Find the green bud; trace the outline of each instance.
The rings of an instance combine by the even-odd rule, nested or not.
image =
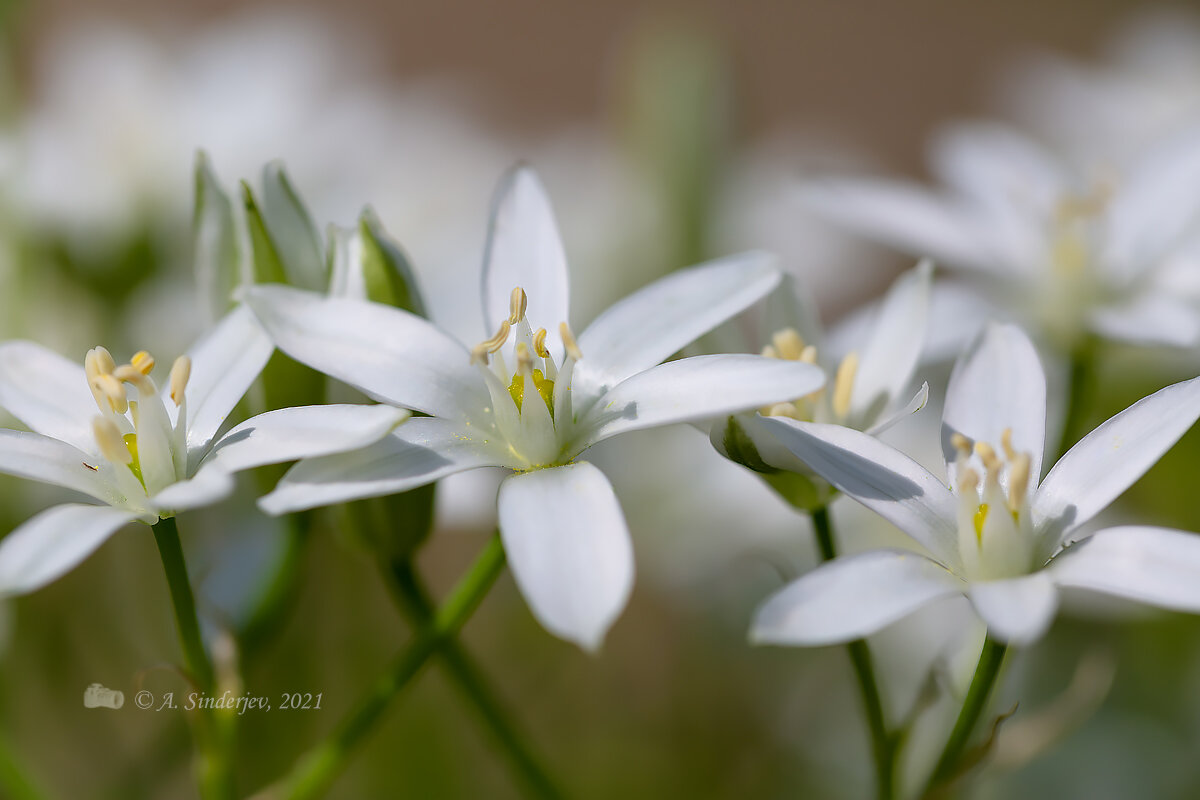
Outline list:
[[[234,305],[233,292],[241,284],[240,263],[240,250],[231,200],[220,184],[205,153],[197,151],[194,170],[193,261],[198,287],[215,321],[225,315]]]
[[[328,286],[329,276],[323,256],[320,237],[309,213],[289,180],[281,162],[275,161],[263,167],[262,180],[263,190],[261,214],[267,232],[290,285],[313,291],[325,291]]]

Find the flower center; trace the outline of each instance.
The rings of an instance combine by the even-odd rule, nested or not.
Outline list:
[[[856,352],[851,352],[844,357],[836,370],[832,394],[827,393],[825,387],[789,402],[779,403],[761,408],[759,412],[766,416],[784,416],[803,421],[828,421],[844,423],[850,412],[851,398],[858,368],[859,360]],[[761,355],[770,358],[817,364],[818,355],[816,347],[806,343],[794,328],[785,328],[772,335],[772,342],[763,348]]]
[[[185,422],[186,418],[185,391],[190,375],[191,361],[187,356],[181,356],[174,362],[170,374],[170,397],[178,411],[175,426],[170,423],[166,408],[150,375],[156,360],[145,350],[137,352],[127,364],[118,366],[108,350],[98,346],[87,353],[84,363],[88,383],[100,413],[93,421],[93,433],[101,454],[111,463],[128,468],[117,470],[118,481],[129,494],[137,487],[144,493],[154,493],[186,476]],[[137,399],[131,399],[128,392],[130,385],[135,391]],[[136,487],[125,476],[136,478]]]
[[[522,288],[513,288],[510,301],[510,317],[501,323],[495,335],[474,347],[471,352],[471,361],[478,366],[488,387],[495,426],[515,456],[530,467],[549,465],[559,457],[573,418],[571,387],[574,365],[583,357],[566,321],[560,323],[559,332],[565,352],[560,364],[546,346],[547,330],[541,327],[535,332],[527,318],[528,297]],[[512,346],[506,359],[504,352],[511,339]]]
[[[980,440],[974,443],[960,433],[954,433],[951,441],[957,452],[956,464],[957,480],[956,492],[959,502],[959,550],[969,575],[982,578],[1009,577],[1026,573],[1032,567],[1032,535],[1027,494],[1030,479],[1031,457],[1029,453],[1016,451],[1012,445],[1012,428],[1004,430],[1001,437],[1002,455],[989,443]],[[972,465],[973,461],[983,466],[983,475]]]

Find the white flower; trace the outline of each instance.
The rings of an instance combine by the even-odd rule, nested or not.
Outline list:
[[[710,436],[718,452],[752,468],[781,470],[811,475],[811,470],[779,443],[761,421],[765,417],[781,417],[842,425],[876,435],[923,407],[928,397],[928,385],[924,383],[913,397],[901,406],[901,393],[908,387],[924,343],[933,265],[923,262],[895,282],[873,316],[869,328],[834,332],[839,341],[825,348],[813,301],[797,280],[785,279],[786,286],[772,296],[767,309],[767,327],[775,331],[761,353],[766,357],[817,364],[833,379],[823,388],[804,396],[762,407],[759,414],[742,414],[714,424]],[[829,356],[830,350],[841,355],[833,360]]]
[[[607,309],[576,340],[568,325],[568,288],[565,256],[548,201],[534,173],[522,167],[505,180],[493,215],[483,274],[484,318],[495,336],[470,349],[425,320],[393,308],[274,286],[253,287],[247,300],[282,351],[383,401],[430,415],[413,419],[379,443],[358,452],[300,462],[260,504],[272,514],[403,491],[466,469],[496,466],[513,470],[500,487],[498,505],[501,532],[515,577],[538,620],[551,632],[594,650],[626,602],[634,572],[627,528],[609,482],[595,466],[575,459],[593,444],[623,432],[723,415],[812,391],[823,381],[819,369],[746,355],[702,356],[657,365],[699,336],[769,292],[779,281],[778,271],[761,255],[741,256],[670,276]]]
[[[1158,460],[1200,416],[1200,378],[1172,385],[1142,400],[1099,426],[1064,455],[1039,485],[1045,428],[1045,378],[1030,341],[1016,327],[991,325],[959,361],[948,388],[941,432],[950,483],[949,487],[905,455],[865,434],[838,426],[773,419],[764,423],[799,457],[838,488],[896,525],[924,547],[929,555],[884,549],[836,560],[800,578],[767,601],[757,614],[752,634],[755,641],[811,645],[844,642],[868,635],[938,598],[965,594],[996,639],[1020,644],[1034,640],[1046,630],[1057,608],[1059,587],[1078,587],[1175,609],[1200,611],[1200,536],[1153,527],[1129,526],[1105,529],[1076,544],[1072,537]]]
[[[1200,281],[1195,280],[1200,216],[1200,131],[1193,127],[1146,149],[1119,174],[1085,174],[1018,132],[999,125],[980,124],[952,127],[934,142],[931,166],[948,188],[939,192],[896,180],[848,179],[811,183],[804,190],[810,206],[831,219],[869,237],[958,270],[1009,316],[1023,320],[1042,342],[1068,352],[1088,332],[1117,341],[1184,346],[1200,341]],[[956,322],[973,325],[989,316],[959,304]]]
[[[87,495],[104,505],[67,503],[41,512],[0,541],[0,595],[27,593],[51,582],[82,561],[120,527],[134,519],[147,524],[224,498],[233,488],[230,472],[360,446],[378,440],[408,415],[388,406],[303,407],[268,412],[239,424],[214,443],[217,431],[271,356],[273,346],[247,308],[237,308],[172,366],[168,385],[160,392],[150,375],[155,360],[144,350],[120,367],[102,346],[89,351],[82,367],[32,342],[16,341],[0,344],[0,406],[31,428],[27,431],[0,429],[0,472],[53,484]]]

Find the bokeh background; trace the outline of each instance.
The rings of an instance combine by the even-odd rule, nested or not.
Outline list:
[[[170,361],[206,326],[191,262],[192,165],[197,147],[206,150],[227,189],[282,157],[319,223],[349,224],[368,202],[410,254],[437,320],[469,340],[477,335],[477,279],[491,188],[507,165],[525,159],[539,168],[561,220],[580,325],[611,301],[675,268],[752,246],[775,251],[812,289],[829,321],[876,295],[908,261],[855,240],[807,216],[793,190],[807,176],[836,170],[925,176],[925,146],[940,124],[990,114],[1021,121],[1021,71],[1049,55],[1102,64],[1147,29],[1200,46],[1199,24],[1182,9],[1149,11],[1133,0],[978,3],[922,2],[564,3],[280,3],[7,1],[0,10],[0,336],[36,339],[74,358],[102,342],[121,359],[143,347]],[[752,476],[715,456],[702,434],[683,428],[633,435],[591,454],[613,479],[631,524],[640,574],[632,602],[595,659],[543,632],[505,575],[466,629],[463,639],[550,769],[572,797],[864,797],[871,791],[867,740],[843,651],[750,648],[744,635],[756,604],[815,561],[809,526]],[[179,798],[193,795],[190,722],[184,713],[84,709],[85,686],[183,691],[170,604],[149,530],[131,527],[58,583],[0,608],[0,797],[27,780],[49,797]],[[1014,656],[997,708],[1020,704],[971,792],[974,797],[1192,798],[1200,795],[1200,623],[1191,618],[1124,611],[1063,616],[1043,642]],[[297,557],[295,590],[240,652],[243,683],[250,693],[321,692],[322,710],[246,714],[239,733],[238,785],[247,795],[269,783],[334,725],[411,635],[389,600],[372,559],[335,514],[326,515],[298,553],[252,504],[259,485],[248,475],[236,503],[179,520],[209,634],[240,632],[281,562]],[[329,794],[333,797],[519,797],[516,786],[479,722],[434,664],[408,689]],[[942,686],[953,686],[976,635],[952,603],[878,638],[893,714],[920,705],[931,748],[954,708],[916,700],[933,652]],[[431,585],[443,592],[467,565],[493,525],[494,475],[468,475],[439,489],[437,530],[419,557]],[[1194,491],[1200,444],[1192,434],[1127,495],[1116,515],[1200,531]],[[1090,412],[1096,422],[1168,381],[1196,374],[1195,355],[1112,352]],[[0,476],[0,530],[8,531],[56,498],[49,490]],[[836,508],[846,547],[892,535],[854,508]],[[1200,65],[1180,59],[1181,85],[1200,84]],[[924,750],[918,736],[909,771],[916,777]]]

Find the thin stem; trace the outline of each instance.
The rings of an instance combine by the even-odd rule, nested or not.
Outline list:
[[[474,707],[498,744],[516,776],[531,797],[544,798],[560,798],[562,794],[541,765],[493,689],[460,642],[451,635],[441,641],[439,653],[447,674]],[[401,610],[418,629],[429,626],[434,614],[433,606],[410,560],[390,564],[388,583],[394,599]]]
[[[1087,431],[1093,393],[1095,388],[1095,358],[1097,343],[1089,337],[1077,344],[1071,352],[1068,367],[1067,394],[1059,441],[1053,457],[1061,457]]]
[[[210,693],[215,689],[214,668],[202,641],[196,608],[175,518],[163,518],[152,526],[170,592],[181,644],[190,678],[201,692]],[[197,726],[197,736],[201,757],[198,768],[201,795],[212,800],[234,797],[232,765],[228,754],[232,748],[232,724],[219,718],[212,710],[203,712]]]
[[[191,678],[200,690],[207,692],[212,689],[214,682],[213,668],[202,641],[195,605],[176,523],[174,518],[163,518],[152,526],[171,596],[178,631],[187,667]]]
[[[985,640],[977,667],[962,708],[929,782],[929,790],[953,778],[958,770],[964,752],[970,740],[971,735],[986,707],[988,699],[999,672],[1007,647],[989,636]]]
[[[875,765],[877,796],[880,800],[891,800],[895,795],[895,770],[897,738],[889,733],[886,722],[880,693],[869,648],[865,640],[860,639],[848,643],[846,647],[856,676],[870,733],[872,750]],[[823,562],[831,561],[837,556],[830,515],[826,506],[813,510],[812,515],[818,548]]]
[[[374,730],[392,700],[417,674],[435,652],[462,627],[490,589],[505,565],[505,555],[499,536],[493,536],[466,574],[459,581],[448,598],[433,616],[428,626],[418,633],[414,640],[327,739],[302,756],[290,773],[260,796],[293,800],[315,797],[325,789],[341,771],[357,746]]]

